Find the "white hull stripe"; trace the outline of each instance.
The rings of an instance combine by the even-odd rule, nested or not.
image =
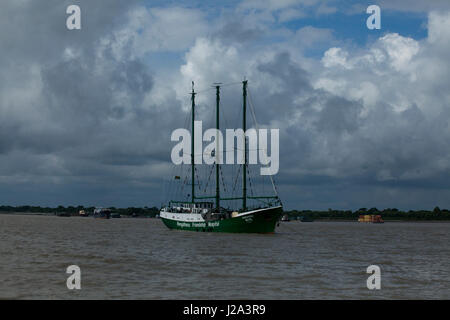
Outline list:
[[[204,222],[206,221],[202,218],[201,214],[183,213],[176,213],[161,211],[160,213],[160,217],[163,218],[171,220],[187,222]],[[251,211],[241,213],[233,218],[240,217],[251,214],[255,214],[262,211],[266,211],[269,209],[273,209],[282,208],[282,206],[276,206],[278,207],[273,207],[253,210]]]

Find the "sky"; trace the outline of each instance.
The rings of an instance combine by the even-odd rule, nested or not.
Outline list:
[[[189,116],[191,81],[195,81],[199,113],[210,114],[215,97],[210,85],[215,82],[234,83],[247,79],[260,126],[280,129],[280,169],[275,178],[281,199],[286,209],[357,209],[363,207],[414,209],[450,208],[450,54],[450,2],[446,0],[425,1],[401,0],[358,1],[320,0],[145,1],[54,0],[19,0],[0,3],[0,205],[160,206],[165,194],[165,183],[173,175],[171,131],[183,126]],[[68,30],[66,8],[73,3],[81,7],[81,30]],[[366,25],[368,6],[373,4],[381,7],[381,30],[369,30]],[[223,89],[222,99],[224,106],[238,106],[242,88],[230,86]]]

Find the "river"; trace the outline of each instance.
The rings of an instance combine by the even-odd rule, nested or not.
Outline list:
[[[273,235],[199,233],[168,230],[159,219],[128,218],[104,220],[76,217],[35,216],[0,214],[0,299],[450,299],[450,223],[388,222],[384,224],[363,224],[355,222],[282,222]],[[368,290],[366,283],[368,276],[366,270],[369,265],[378,265],[381,270],[381,290]],[[66,267],[77,264],[81,270],[81,290],[68,290]]]

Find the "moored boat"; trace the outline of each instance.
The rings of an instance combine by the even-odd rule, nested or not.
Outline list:
[[[89,216],[88,212],[87,212],[84,210],[80,210],[79,212],[79,216],[82,217],[88,217]]]
[[[94,218],[105,219],[110,219],[111,217],[111,211],[110,209],[100,208],[96,208],[94,211],[94,215],[93,213]]]

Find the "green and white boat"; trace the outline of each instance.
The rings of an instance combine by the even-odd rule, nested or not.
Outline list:
[[[253,194],[247,194],[248,166],[248,143],[244,140],[244,160],[239,169],[241,178],[242,190],[238,196],[226,197],[221,197],[220,179],[221,167],[217,160],[213,165],[215,170],[215,195],[197,195],[196,184],[197,173],[194,161],[194,152],[191,152],[190,189],[190,194],[184,196],[185,200],[169,200],[169,203],[160,210],[160,217],[165,225],[170,229],[203,232],[250,233],[274,233],[283,213],[282,203],[278,196],[274,181],[270,175],[272,189],[274,194],[258,196]],[[192,85],[191,100],[192,104],[191,117],[192,122],[191,129],[191,150],[194,150],[194,140],[195,98],[196,94]],[[246,133],[247,91],[247,81],[243,81],[243,110],[242,129]],[[219,130],[219,119],[220,85],[216,85],[216,129]],[[240,202],[239,207],[223,207],[222,203],[235,203]],[[177,180],[188,186],[187,179],[183,182],[180,176],[175,176]]]

